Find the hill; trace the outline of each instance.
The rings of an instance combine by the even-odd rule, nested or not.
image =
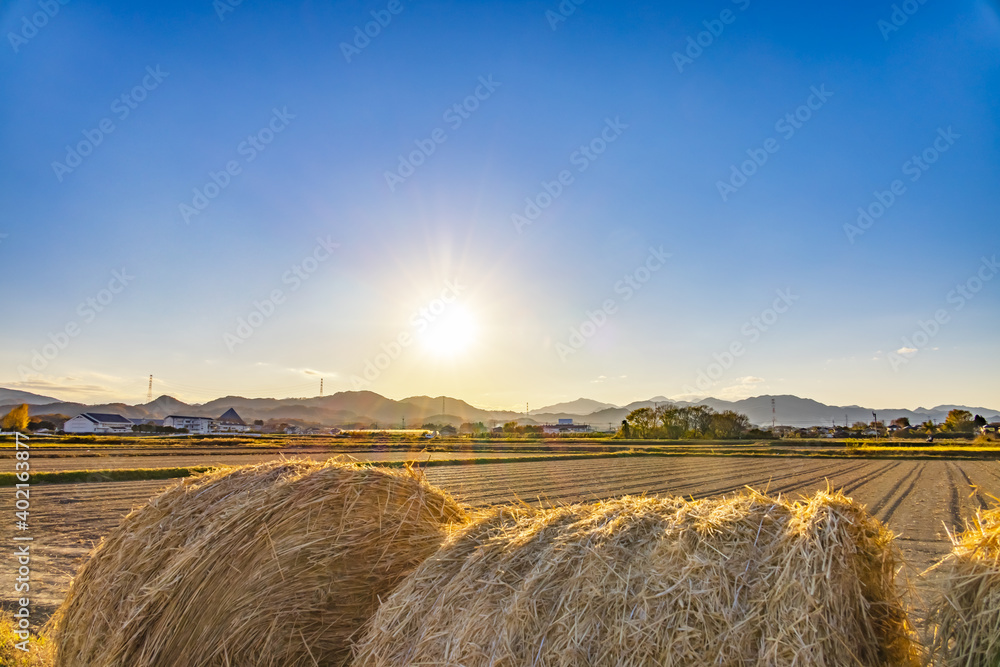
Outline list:
[[[22,404],[35,405],[59,402],[56,398],[40,395],[24,391],[0,388],[0,405],[5,405]]]
[[[949,410],[957,408],[981,415],[989,421],[1000,421],[1000,410],[977,407],[946,405],[917,410],[828,405],[814,400],[790,395],[766,395],[734,401],[708,398],[696,402],[672,401],[661,395],[619,407],[591,399],[583,398],[538,409],[526,417],[523,413],[484,410],[452,397],[413,396],[397,401],[370,391],[346,391],[327,396],[279,399],[227,396],[201,404],[189,404],[166,395],[144,404],[109,403],[94,405],[60,401],[47,397],[0,388],[0,395],[14,399],[0,402],[0,415],[30,397],[29,410],[32,415],[57,413],[71,416],[84,412],[117,413],[132,419],[161,419],[171,414],[217,417],[234,408],[245,421],[293,419],[329,426],[363,424],[390,428],[419,426],[427,422],[459,425],[465,422],[481,422],[491,427],[514,419],[522,423],[553,423],[559,419],[569,419],[601,429],[614,428],[634,409],[672,403],[683,406],[698,404],[709,406],[717,411],[732,410],[746,414],[752,423],[769,426],[773,415],[777,424],[792,426],[828,425],[871,421],[874,410],[884,422],[906,416],[914,425],[928,420],[943,423]]]
[[[529,415],[537,415],[549,413],[558,413],[574,415],[589,415],[601,410],[619,407],[612,404],[604,403],[592,399],[584,398],[580,398],[570,402],[565,402],[543,407],[536,410],[531,411]]]

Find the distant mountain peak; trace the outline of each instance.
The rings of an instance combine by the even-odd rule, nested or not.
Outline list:
[[[60,399],[36,394],[30,392],[19,390],[0,388],[0,405],[24,404],[33,405],[39,405],[60,402]]]
[[[545,414],[558,413],[569,414],[588,415],[598,411],[610,408],[618,408],[619,406],[590,399],[581,397],[573,401],[560,403],[540,408],[535,410],[531,410],[529,414]]]

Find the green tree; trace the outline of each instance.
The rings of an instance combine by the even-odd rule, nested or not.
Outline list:
[[[656,424],[656,417],[653,409],[648,407],[644,407],[632,411],[627,415],[626,420],[634,437],[643,438],[651,437]]]
[[[902,417],[892,420],[891,423],[893,425],[895,425],[901,428],[909,427],[911,425],[908,417]]]
[[[0,421],[0,428],[6,431],[15,431],[22,432],[26,430],[29,422],[29,408],[27,404],[22,404],[11,409]]]
[[[731,410],[727,410],[722,412],[711,415],[711,429],[716,438],[741,438],[750,428],[749,418],[745,415]]]
[[[687,408],[680,408],[672,404],[664,404],[657,407],[655,411],[657,418],[658,428],[658,432],[661,437],[674,439],[682,437],[687,429]]]
[[[693,436],[704,437],[710,435],[712,426],[713,409],[707,406],[698,405],[687,408],[687,413],[688,429]]]
[[[960,409],[954,409],[949,412],[945,421],[945,428],[950,431],[957,432],[971,432],[973,429],[973,416],[969,411]]]
[[[465,422],[460,425],[459,432],[463,434],[478,434],[486,431],[485,425],[481,422]]]
[[[973,423],[975,427],[981,427],[987,425],[987,420],[983,417],[978,414],[973,418]]]

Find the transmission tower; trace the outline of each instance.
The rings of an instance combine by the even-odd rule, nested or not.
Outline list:
[[[151,402],[153,397],[152,389],[153,383],[153,376],[152,373],[149,377],[147,395],[147,402]]]
[[[320,390],[319,395],[321,398],[323,395],[323,384],[324,380],[325,379],[321,378],[320,386]]]
[[[773,435],[775,427],[776,418],[775,399],[773,398],[771,399],[772,413],[772,435]]]

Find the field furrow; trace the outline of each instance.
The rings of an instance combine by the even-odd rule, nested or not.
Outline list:
[[[547,505],[601,499],[628,494],[671,494],[697,498],[738,492],[746,486],[774,495],[798,496],[829,488],[842,489],[895,531],[910,575],[924,570],[949,551],[948,532],[963,526],[979,508],[1000,495],[1000,465],[993,461],[889,460],[786,457],[649,456],[457,465],[424,468],[428,479],[467,503],[478,506],[518,500]],[[31,530],[34,537],[32,592],[40,613],[51,613],[63,596],[73,574],[91,548],[131,510],[174,481],[134,481],[31,486]],[[1,488],[0,503],[13,503],[13,488]],[[9,555],[5,554],[0,566],[10,568]],[[208,456],[198,462],[203,465],[216,459]]]

